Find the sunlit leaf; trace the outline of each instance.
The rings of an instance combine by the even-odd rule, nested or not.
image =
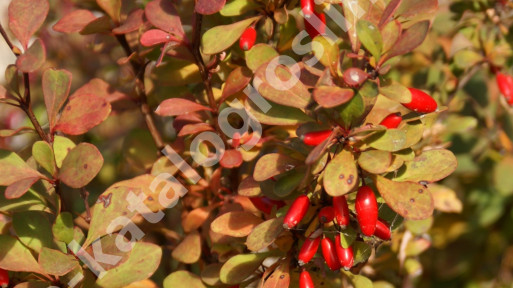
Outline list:
[[[86,143],[81,143],[70,151],[64,160],[60,171],[59,178],[65,184],[73,188],[81,188],[88,184],[98,173],[103,165],[103,158],[100,152],[94,145]]]
[[[165,278],[163,284],[164,288],[172,288],[176,287],[177,283],[179,283],[185,287],[192,288],[207,288],[202,282],[200,277],[188,271],[179,270],[172,273]]]
[[[404,172],[402,172],[393,180],[398,181],[411,181],[418,182],[422,181],[431,182],[435,182],[444,178],[453,173],[457,166],[457,159],[451,151],[441,149],[439,150],[433,150],[425,151],[412,161],[406,162],[406,166]]]
[[[66,70],[46,69],[43,74],[42,81],[43,93],[49,121],[50,127],[52,130],[55,125],[57,121],[57,117],[61,109],[68,98],[72,79],[72,74]]]
[[[51,232],[51,226],[46,214],[46,213],[38,211],[28,211],[24,212],[18,212],[13,215],[13,226],[20,241],[28,247],[38,253],[40,252],[42,247],[53,247],[53,236]]]
[[[198,111],[211,111],[210,108],[189,100],[180,98],[170,98],[172,99],[167,99],[162,102],[158,107],[155,112],[157,114],[163,116],[174,116],[181,115]]]
[[[258,251],[267,247],[273,243],[280,234],[284,231],[282,218],[275,218],[266,221],[262,223],[255,227],[249,235],[247,239],[246,244],[249,250],[254,251]]]
[[[357,34],[360,41],[364,46],[374,57],[379,62],[383,48],[383,42],[381,34],[377,26],[369,21],[361,19],[357,23],[356,28]]]
[[[182,263],[191,264],[196,262],[200,259],[202,247],[201,249],[201,237],[199,233],[195,231],[196,232],[189,233],[175,248],[172,252],[172,257]]]
[[[23,161],[23,159],[16,154],[16,153],[4,150],[0,150],[0,171],[9,171],[9,173],[3,173],[0,177],[0,186],[8,186],[22,179],[31,178],[41,178],[42,176],[40,173],[33,169]]]
[[[36,260],[31,253],[29,249],[20,242],[20,241],[13,237],[8,235],[2,234],[0,237],[0,268],[4,269],[8,271],[29,272],[44,273]]]
[[[343,150],[333,158],[328,164],[324,173],[323,182],[324,188],[329,195],[333,197],[345,195],[353,190],[359,183],[358,171],[353,154],[347,150]]]
[[[49,11],[49,4],[47,0],[14,0],[10,2],[8,9],[9,23],[9,28],[25,49],[27,48],[30,39],[40,27],[43,23]]]
[[[266,180],[272,177],[291,170],[295,167],[301,164],[301,162],[297,160],[278,153],[270,153],[272,154],[267,154],[258,159],[255,168],[253,176],[254,180],[258,181],[258,182]]]
[[[216,54],[221,52],[225,50],[234,44],[240,37],[246,28],[256,21],[261,17],[259,16],[246,19],[232,24],[226,25],[220,25],[210,29],[203,34],[201,42],[202,46],[202,52],[205,54]]]
[[[229,212],[222,215],[215,219],[210,226],[213,231],[220,234],[235,237],[244,237],[250,234],[254,227],[255,227],[263,221],[260,218],[249,212],[239,211],[235,211],[233,212]]]
[[[56,250],[43,247],[39,256],[38,262],[42,269],[48,274],[58,276],[63,276],[74,269],[79,263],[76,258],[72,255],[68,255]]]
[[[103,122],[109,115],[111,111],[111,105],[106,100],[91,94],[82,94],[84,95],[79,95],[72,98],[70,100],[64,108],[62,113],[54,129],[69,135],[81,135]]]
[[[268,255],[264,253],[262,254],[243,254],[237,255],[231,258],[225,263],[221,269],[220,274],[220,278],[223,283],[228,284],[236,284],[240,283],[254,273]]]
[[[120,17],[122,0],[96,0],[97,4],[115,21],[119,23]]]
[[[259,5],[255,1],[251,0],[232,0],[234,1],[229,1],[223,8],[220,12],[220,14],[226,17],[238,16],[250,11],[258,7]]]

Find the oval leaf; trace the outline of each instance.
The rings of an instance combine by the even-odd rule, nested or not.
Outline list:
[[[332,159],[327,166],[323,178],[323,185],[327,193],[332,197],[341,196],[350,192],[359,184],[359,180],[357,168],[353,154],[347,150],[343,150]]]
[[[226,25],[220,25],[210,29],[203,34],[201,42],[202,46],[202,52],[205,54],[216,54],[221,52],[225,50],[234,44],[240,37],[246,28],[256,21],[261,17],[257,16],[240,21],[232,24]]]
[[[276,239],[284,230],[283,225],[283,218],[275,218],[266,221],[256,226],[248,237],[246,243],[248,249],[255,252],[265,248],[271,245]]]
[[[395,181],[411,181],[418,182],[422,181],[431,182],[436,182],[446,177],[454,172],[457,167],[457,159],[451,151],[443,149],[438,150],[433,150],[425,151],[413,160],[405,163],[405,169],[403,173],[400,173],[398,177],[394,178]]]
[[[167,99],[162,102],[155,111],[155,113],[161,116],[174,116],[181,115],[198,111],[213,111],[210,108],[189,100],[180,98],[170,98],[172,99]]]
[[[254,227],[255,227],[263,221],[260,218],[249,212],[239,211],[235,211],[226,213],[215,219],[211,224],[211,231],[224,235],[235,237],[244,237],[250,234]]]
[[[83,94],[71,98],[70,100],[63,110],[62,114],[57,123],[54,129],[69,135],[81,135],[103,122],[109,115],[111,111],[111,105],[103,98],[90,94]]]
[[[99,150],[94,145],[86,143],[81,143],[70,151],[64,160],[60,171],[59,178],[65,184],[73,188],[81,188],[87,185],[98,173],[103,165],[103,158]]]
[[[12,0],[8,8],[9,26],[11,31],[24,47],[26,49],[29,41],[33,34],[38,30],[45,20],[49,10],[49,4],[47,0]]]
[[[21,71],[25,73],[31,73],[37,70],[43,65],[46,60],[46,49],[44,44],[38,37],[34,42],[28,49],[27,51],[18,57],[16,61],[16,65],[19,69]]]

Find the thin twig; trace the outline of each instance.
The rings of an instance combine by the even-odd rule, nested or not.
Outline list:
[[[84,202],[85,207],[86,211],[86,217],[85,221],[89,223],[91,218],[90,206],[88,201],[89,197],[89,193],[84,186],[81,190],[81,196]]]

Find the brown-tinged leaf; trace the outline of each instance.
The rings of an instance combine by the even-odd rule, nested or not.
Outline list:
[[[183,127],[178,134],[179,137],[187,136],[188,135],[192,135],[207,131],[214,131],[214,129],[210,124],[206,123],[198,123],[194,124],[188,124],[184,126]]]
[[[98,173],[103,165],[103,158],[99,150],[94,145],[87,143],[80,143],[68,153],[62,164],[60,171],[59,178],[65,184],[73,188],[81,188],[87,185]]]
[[[400,130],[396,129],[390,129],[374,134],[365,140],[368,145],[373,148],[384,151],[395,152],[406,148],[406,135],[405,131]]]
[[[434,200],[434,208],[445,213],[461,213],[463,208],[462,202],[457,196],[455,191],[445,186],[440,185],[436,184],[430,184],[429,189],[433,196]]]
[[[392,162],[392,155],[390,152],[378,150],[369,150],[361,153],[358,159],[358,163],[360,167],[368,172],[375,174],[381,174],[387,172]]]
[[[218,12],[225,6],[226,2],[226,0],[197,0],[195,6],[195,11],[200,14],[206,15],[210,15]]]
[[[70,100],[64,108],[62,113],[54,129],[54,130],[62,132],[69,135],[81,135],[103,122],[109,115],[111,111],[111,105],[104,99],[98,96],[91,94],[83,94],[76,97],[70,98]]]
[[[195,231],[188,234],[172,252],[172,257],[178,261],[186,264],[190,264],[194,263],[198,261],[201,255],[201,238],[200,234],[196,231]]]
[[[253,176],[254,180],[260,182],[268,179],[272,177],[291,170],[297,166],[302,165],[301,161],[289,157],[281,154],[275,153],[263,155],[257,162],[254,171]]]
[[[313,96],[316,102],[321,106],[325,108],[332,108],[338,106],[347,102],[354,96],[354,90],[346,88],[341,88],[337,86],[318,86],[313,92]]]
[[[181,98],[170,98],[172,99],[167,99],[162,102],[156,109],[155,113],[161,116],[176,116],[198,111],[212,111],[212,109],[210,108],[189,100]]]
[[[413,160],[405,163],[405,170],[393,179],[396,181],[409,181],[418,182],[422,181],[431,182],[436,182],[446,177],[454,172],[457,166],[457,159],[451,151],[443,149],[433,150],[425,151]]]
[[[33,272],[38,273],[45,274],[28,248],[22,244],[19,240],[9,235],[2,234],[0,237],[0,268],[8,271],[25,272]]]
[[[252,75],[251,70],[245,67],[238,67],[229,74],[227,79],[226,79],[221,98],[219,102],[223,103],[223,100],[232,95],[243,90],[250,82]]]
[[[180,18],[176,9],[174,5],[173,1],[161,0],[155,0],[148,3],[145,8],[145,13],[146,17],[151,24],[158,28],[167,32],[171,33],[180,38],[184,38],[184,32]]]
[[[246,244],[247,248],[252,251],[259,251],[271,245],[284,230],[283,225],[283,218],[275,218],[266,221],[260,224],[253,229],[249,235],[247,239]]]
[[[232,24],[215,26],[204,33],[201,40],[202,52],[205,54],[216,54],[221,52],[225,50],[234,44],[240,37],[246,28],[259,19],[262,16],[257,16],[240,21]]]
[[[408,88],[397,82],[393,81],[388,85],[379,87],[379,91],[380,93],[390,99],[396,101],[400,103],[410,103],[412,97],[411,93]]]
[[[162,30],[158,29],[152,29],[143,33],[140,40],[142,46],[149,47],[173,41],[175,42],[179,42],[181,41],[172,35]]]
[[[269,277],[266,278],[262,288],[274,288],[289,287],[290,281],[290,272],[289,274],[290,259],[286,258],[286,259],[282,260],[278,266],[272,273]]]
[[[433,198],[429,190],[423,186],[419,184],[411,182],[396,182],[380,176],[376,176],[376,185],[380,193],[390,208],[406,219],[415,220],[420,220],[428,218],[433,214],[434,206]]]
[[[129,99],[129,96],[126,94],[114,89],[110,84],[99,78],[94,78],[90,80],[90,81],[79,88],[72,94],[70,98],[78,97],[78,96],[86,94],[92,94],[100,97],[105,99],[106,101],[110,103],[125,99]]]
[[[220,279],[223,283],[228,284],[236,284],[240,283],[254,273],[265,259],[268,257],[268,253],[262,253],[258,254],[240,254],[235,256],[231,258],[225,263],[221,269],[220,274]]]
[[[42,269],[47,273],[51,275],[59,276],[63,276],[73,270],[79,263],[76,258],[72,255],[65,254],[60,251],[52,249],[45,247],[43,247],[40,252],[38,262]]]
[[[96,0],[97,4],[116,22],[119,22],[120,18],[121,9],[122,1],[120,0]]]
[[[101,34],[101,33],[105,34],[110,33],[113,27],[112,21],[110,17],[108,16],[104,16],[97,18],[90,22],[82,28],[79,32],[82,35]]]
[[[206,206],[208,207],[203,207],[197,208],[188,213],[186,217],[182,220],[182,225],[185,232],[188,233],[198,229],[198,228],[202,226],[209,216],[211,211],[216,207],[213,206]]]
[[[32,44],[23,54],[18,57],[16,61],[16,65],[19,69],[21,71],[25,73],[31,73],[37,70],[43,65],[46,60],[46,49],[44,43],[38,37]]]
[[[57,121],[57,117],[62,107],[68,98],[72,79],[72,75],[69,71],[65,70],[48,69],[44,71],[42,78],[42,86],[45,104],[47,111],[49,122],[50,128],[52,131]]]
[[[45,20],[49,10],[49,4],[47,0],[12,0],[8,7],[9,27],[11,31],[20,42],[25,49],[28,47],[28,43],[30,39],[41,26]]]
[[[295,125],[301,123],[312,121],[312,119],[306,115],[303,111],[299,109],[281,105],[276,103],[268,103],[271,105],[271,109],[265,112],[264,112],[252,101],[249,100],[245,102],[245,106],[248,110],[260,123],[270,125],[284,125],[282,126]]]
[[[395,44],[399,38],[401,34],[402,30],[401,24],[399,21],[395,20],[390,22],[384,26],[381,30],[381,34],[383,39],[383,52],[385,53],[389,51]]]
[[[229,212],[222,215],[217,218],[211,223],[211,227],[212,231],[220,234],[235,237],[244,237],[250,234],[254,227],[255,227],[262,222],[262,219],[249,212],[241,211],[235,211],[233,212]]]
[[[144,21],[144,10],[140,9],[136,9],[129,14],[123,24],[113,29],[112,32],[115,34],[126,34],[137,30],[143,25]]]
[[[223,154],[220,161],[220,165],[225,168],[229,169],[238,167],[243,164],[243,160],[241,152],[235,149],[229,149],[231,150],[226,150]]]
[[[389,22],[390,18],[392,18],[395,12],[399,6],[401,4],[402,0],[391,0],[386,7],[385,10],[384,10],[379,23],[379,27],[382,27]]]
[[[40,178],[41,177],[31,177],[23,179],[22,179],[14,183],[7,187],[5,191],[5,195],[6,199],[15,199],[19,198],[25,194]]]
[[[202,282],[200,277],[188,271],[175,271],[169,275],[164,279],[163,286],[165,288],[173,288],[177,287],[177,283],[181,283],[179,284],[184,286],[182,287],[193,288],[207,288]]]
[[[396,14],[402,18],[409,19],[413,19],[419,17],[425,17],[434,14],[438,9],[438,0],[410,0],[406,1],[403,1],[397,10]]]
[[[256,181],[254,180],[253,176],[250,175],[243,179],[240,183],[238,189],[238,194],[242,196],[253,197],[257,196],[261,194],[260,184]]]
[[[261,66],[255,73],[255,78],[259,85],[256,87],[258,91],[265,98],[275,103],[290,107],[305,109],[308,105],[311,99],[310,93],[308,90],[290,70],[288,67],[278,64],[278,58],[274,58],[273,60]]]
[[[216,264],[211,264],[205,267],[201,272],[201,278],[205,284],[216,287],[220,285],[222,285],[222,283],[219,278],[220,276],[220,271],[222,267],[223,263],[214,263]]]
[[[258,43],[249,50],[245,52],[246,65],[253,71],[255,71],[262,65],[270,61],[279,55],[275,48],[270,45],[262,43]]]
[[[387,59],[410,52],[417,47],[423,42],[427,35],[430,26],[430,22],[426,20],[427,21],[422,21],[415,24],[408,29],[403,32],[398,40],[395,44],[386,55]]]
[[[88,24],[96,19],[96,17],[91,11],[83,9],[79,9],[71,12],[67,14],[62,18],[53,26],[53,30],[64,33],[69,33],[80,32]]]
[[[326,167],[323,178],[323,186],[328,194],[333,197],[345,195],[353,190],[359,183],[358,172],[353,153],[347,150],[343,150],[333,158]]]
[[[0,176],[0,186],[8,186],[19,181],[23,179],[32,178],[42,178],[43,176],[38,172],[25,163],[22,158],[17,155],[16,153],[5,150],[0,150],[0,171],[9,171],[9,173],[3,173]]]

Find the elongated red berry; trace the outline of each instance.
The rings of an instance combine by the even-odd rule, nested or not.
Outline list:
[[[273,200],[267,197],[250,197],[249,199],[256,208],[263,212],[267,214],[270,214],[274,206],[277,210],[285,206],[285,202],[278,200]]]
[[[345,196],[340,196],[336,197],[333,197],[333,198],[332,202],[335,214],[335,218],[339,226],[343,227],[344,229],[350,223],[350,219],[349,210],[346,198]]]
[[[389,129],[393,129],[397,128],[400,124],[402,120],[402,117],[400,113],[393,113],[384,118],[380,123],[380,125],[382,125],[388,128]]]
[[[340,240],[340,236],[338,233],[335,237],[335,242],[337,255],[340,261],[341,266],[346,270],[348,270],[353,266],[354,262],[354,256],[353,249],[350,245],[348,248],[343,248]]]
[[[303,137],[303,142],[307,145],[312,146],[316,146],[328,139],[332,132],[332,130],[326,130],[324,131],[319,131],[306,133]]]
[[[324,224],[325,223],[332,222],[335,217],[335,212],[333,207],[329,206],[325,207],[324,207],[320,210],[318,214],[319,222]]]
[[[321,237],[320,236],[313,239],[309,238],[306,239],[301,248],[299,253],[298,260],[299,265],[302,266],[308,263],[313,258],[317,251],[321,241]]]
[[[496,77],[497,83],[500,91],[506,100],[507,100],[508,104],[513,105],[513,77],[499,72]]]
[[[391,231],[389,226],[386,222],[382,220],[378,220],[376,224],[376,229],[374,233],[374,236],[386,241],[391,239]]]
[[[254,46],[256,39],[257,35],[256,31],[254,27],[250,26],[243,33],[240,38],[239,43],[241,49],[245,51],[249,50]]]
[[[376,199],[373,190],[368,186],[363,186],[359,188],[357,193],[355,205],[358,220],[362,233],[367,236],[372,236],[375,231],[378,218],[378,208]]]
[[[300,275],[300,279],[299,282],[300,288],[314,288],[314,285],[311,277],[308,271],[304,270],[303,270]]]
[[[309,198],[305,195],[302,195],[295,199],[288,211],[284,219],[284,226],[286,229],[290,229],[296,226],[303,218],[308,210],[310,202]]]
[[[9,276],[7,271],[1,268],[0,269],[0,286],[3,288],[4,288],[8,287],[9,283]]]
[[[333,271],[338,270],[341,268],[340,260],[338,258],[336,251],[335,245],[331,239],[327,238],[323,238],[321,242],[322,253],[328,267]]]
[[[413,88],[408,88],[412,95],[411,102],[407,104],[401,104],[411,110],[416,112],[423,113],[430,113],[436,111],[437,107],[437,103],[431,96],[424,92],[420,90]]]
[[[313,40],[317,35],[325,34],[326,26],[326,19],[324,13],[319,13],[315,11],[315,5],[314,0],[301,0],[301,6],[304,17],[305,30]]]

